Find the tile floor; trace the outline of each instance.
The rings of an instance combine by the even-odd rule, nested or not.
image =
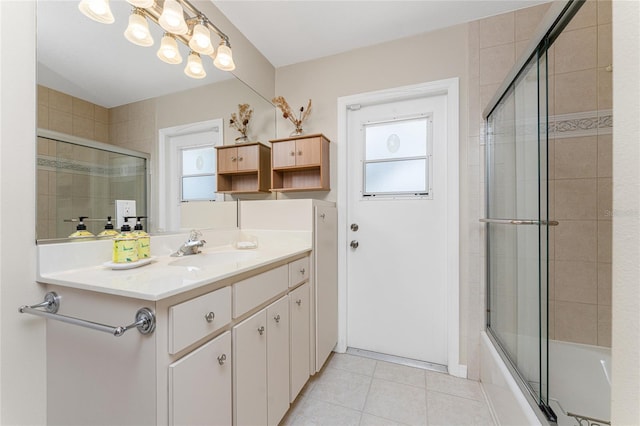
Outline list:
[[[474,381],[456,378],[445,374],[352,355],[334,353],[321,372],[312,377],[300,394],[281,423],[284,426],[315,425],[337,426],[356,425],[495,425],[479,383]]]

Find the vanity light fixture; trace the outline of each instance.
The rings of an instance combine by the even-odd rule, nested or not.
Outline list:
[[[207,75],[202,64],[201,55],[210,56],[213,60],[214,66],[224,71],[231,71],[235,69],[229,38],[202,13],[187,0],[127,0],[134,8],[129,18],[129,24],[124,34],[127,39],[133,43],[142,46],[152,46],[154,42],[149,30],[148,19],[165,29],[157,55],[159,59],[170,64],[178,64],[183,61],[179,51],[177,40],[190,48],[185,74],[193,78],[203,78]],[[113,23],[114,19],[109,6],[109,0],[81,0],[78,7],[87,17],[102,23]],[[216,34],[221,38],[216,50],[211,39],[211,34]]]
[[[110,24],[114,22],[115,20],[110,8],[109,0],[81,0],[78,6],[79,10],[86,16],[95,21],[102,23]]]
[[[218,68],[224,71],[233,71],[235,68],[235,64],[233,60],[232,53],[228,40],[225,39],[220,42],[214,61],[214,65]]]
[[[197,52],[190,51],[187,62],[187,64],[184,70],[185,74],[193,78],[200,79],[206,77],[206,73],[203,66],[200,56]]]
[[[139,8],[135,6],[129,18],[129,24],[124,34],[128,41],[140,46],[147,47],[154,44],[153,38],[151,36],[146,18],[145,19],[144,12]]]
[[[175,36],[169,33],[165,33],[161,41],[161,45],[157,53],[158,58],[165,62],[169,64],[179,64],[183,61],[179,51]]]
[[[210,55],[214,52],[214,48],[211,43],[210,34],[209,30],[204,26],[205,20],[200,16],[198,21],[193,28],[191,40],[189,42],[189,47],[194,51],[200,54],[206,55]]]

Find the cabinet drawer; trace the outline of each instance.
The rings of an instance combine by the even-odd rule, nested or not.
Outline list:
[[[282,266],[239,282],[233,285],[234,297],[234,302],[233,317],[237,318],[252,309],[283,292],[287,289],[288,283],[288,265],[282,265]]]
[[[204,337],[227,325],[231,320],[231,287],[226,287],[179,304],[169,308],[169,353],[174,354]]]
[[[309,274],[310,264],[309,257],[306,257],[289,263],[289,287],[292,287],[300,283],[305,281],[309,279]]]

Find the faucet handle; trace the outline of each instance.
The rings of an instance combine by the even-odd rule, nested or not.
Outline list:
[[[194,241],[200,239],[201,236],[202,238],[202,234],[200,231],[193,229],[190,232],[189,240]]]

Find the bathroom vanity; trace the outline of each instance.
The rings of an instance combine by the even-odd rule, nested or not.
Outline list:
[[[227,243],[242,231],[220,231],[204,236],[208,243],[201,254],[175,258],[168,255],[179,241],[172,237],[153,237],[152,243],[153,264],[129,270],[112,270],[95,262],[109,241],[39,246],[39,281],[61,297],[59,314],[109,325],[125,325],[133,322],[137,310],[145,306],[155,313],[155,331],[143,335],[133,328],[118,337],[90,329],[52,320],[47,320],[48,424],[184,425],[188,424],[241,425],[278,424],[310,376],[316,372],[313,364],[326,361],[316,359],[316,338],[326,325],[319,324],[317,313],[327,310],[317,304],[315,285],[335,285],[314,282],[314,241],[312,233],[291,231],[255,231],[260,244],[257,250],[237,250]]]

